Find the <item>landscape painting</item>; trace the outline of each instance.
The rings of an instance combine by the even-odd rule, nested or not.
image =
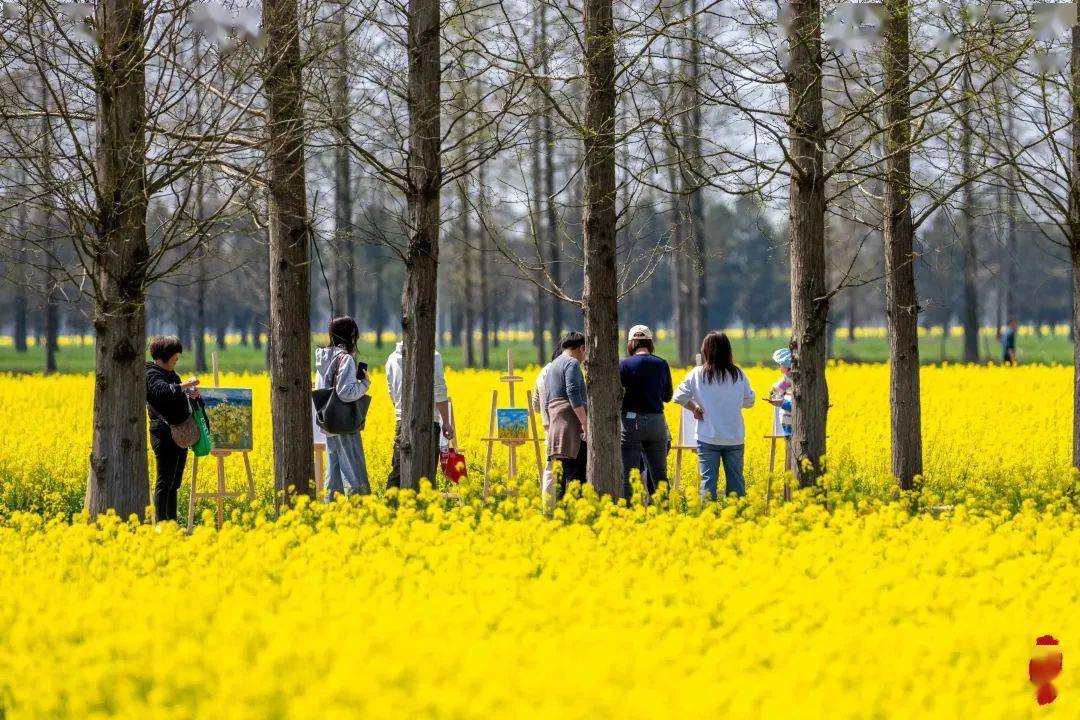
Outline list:
[[[236,451],[251,451],[253,447],[252,390],[247,388],[200,388],[209,421],[213,450]]]

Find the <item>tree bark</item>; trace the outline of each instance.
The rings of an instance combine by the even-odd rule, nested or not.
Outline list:
[[[884,53],[885,115],[885,165],[883,233],[886,274],[886,302],[890,355],[890,386],[892,470],[903,490],[913,490],[915,477],[922,474],[921,398],[918,335],[919,308],[914,269],[914,233],[910,201],[911,193],[910,160],[909,22],[910,8],[908,0],[887,0]]]
[[[269,208],[270,340],[271,405],[273,425],[275,487],[278,502],[288,500],[293,492],[310,495],[313,472],[313,441],[311,417],[311,360],[309,238],[306,203],[303,101],[297,0],[263,0],[263,26],[267,35],[265,84],[268,116],[268,143],[267,147]]]
[[[542,226],[543,173],[539,146],[539,124],[534,117],[532,128],[531,164],[532,196],[532,232],[536,238],[537,258],[538,267],[543,267],[545,263],[545,253],[543,240],[545,236]],[[542,271],[537,270],[535,274],[536,287],[534,288],[533,327],[533,340],[538,364],[542,366],[548,361],[544,332],[546,324],[545,309],[545,293],[541,285],[543,281]]]
[[[438,440],[433,429],[434,403],[433,394],[441,174],[440,59],[440,8],[438,0],[409,0],[408,41],[409,174],[407,199],[409,226],[409,245],[405,265],[406,274],[402,302],[403,358],[400,457],[403,489],[419,489],[422,478],[434,481]]]
[[[96,28],[99,45],[96,78],[97,103],[95,164],[98,232],[92,259],[96,276],[94,322],[96,335],[93,434],[85,505],[92,518],[113,508],[120,517],[144,514],[149,504],[146,440],[145,382],[143,362],[145,342],[145,276],[149,255],[146,233],[145,144],[145,85],[144,6],[142,0],[101,0],[96,7]]]
[[[979,327],[977,282],[977,252],[975,244],[973,162],[973,132],[970,125],[972,87],[968,62],[965,58],[963,77],[963,97],[960,106],[962,121],[961,156],[961,171],[964,184],[962,196],[962,230],[960,239],[962,251],[962,311],[961,322],[963,330],[964,362],[973,363],[979,361]]]
[[[615,46],[616,39],[611,0],[586,0],[584,5],[585,35],[584,73],[586,86],[584,139],[585,165],[584,213],[583,217],[585,266],[583,301],[587,347],[585,366],[588,381],[587,480],[600,494],[619,499],[623,492],[619,417],[623,393],[618,370],[618,280],[616,262]]]
[[[206,319],[206,293],[208,281],[205,254],[205,249],[202,238],[199,239],[200,244],[195,261],[197,269],[197,278],[195,292],[194,366],[195,372],[206,372],[208,368],[205,339],[207,326]]]
[[[478,169],[478,182],[480,195],[478,206],[481,221],[478,234],[478,282],[480,329],[480,359],[481,367],[490,368],[491,324],[491,315],[487,255],[487,230],[485,225],[487,221],[486,210],[486,180],[485,165],[481,164]]]
[[[829,307],[825,257],[825,183],[823,157],[824,138],[822,98],[822,76],[820,39],[821,25],[819,0],[793,0],[790,5],[791,21],[789,28],[790,70],[788,77],[789,101],[788,119],[792,177],[790,188],[790,259],[792,331],[793,433],[791,442],[796,474],[802,487],[812,486],[822,470],[821,461],[826,451],[826,431],[829,400],[825,372],[827,361],[827,323]]]
[[[1071,120],[1072,128],[1071,166],[1068,211],[1069,242],[1072,274],[1072,329],[1074,336],[1080,325],[1080,94],[1080,26],[1073,25],[1072,35],[1070,75],[1072,95]],[[1080,469],[1080,342],[1074,342],[1074,369],[1073,400],[1074,412],[1072,426],[1072,457],[1073,467]]]
[[[463,302],[464,306],[463,321],[463,338],[465,362],[466,367],[472,368],[476,365],[475,326],[475,299],[471,220],[471,207],[469,203],[467,182],[463,180],[459,185],[459,197],[461,208],[461,225],[463,276]]]
[[[549,254],[550,277],[555,288],[562,287],[561,240],[559,236],[557,210],[555,199],[555,134],[553,117],[555,113],[550,93],[545,93],[541,122],[544,141],[543,168],[546,244]],[[549,84],[551,51],[547,41],[548,29],[547,19],[548,3],[544,2],[540,6],[542,57],[542,70],[545,84]],[[563,332],[564,323],[563,314],[563,301],[552,294],[550,301],[551,338],[553,343],[557,343]]]
[[[334,164],[335,244],[337,249],[335,264],[337,279],[336,296],[332,314],[353,314],[355,310],[354,288],[355,276],[352,260],[353,248],[352,222],[353,214],[353,200],[349,151],[344,142],[337,142],[334,151]],[[349,102],[348,68],[349,60],[345,20],[348,11],[346,3],[342,3],[339,12],[340,17],[337,26],[336,63],[336,75],[334,79],[335,104],[334,113],[342,132],[347,132],[350,113]]]
[[[700,50],[698,31],[698,0],[690,0],[690,32],[688,54],[685,61],[687,68],[685,143],[689,173],[688,213],[690,248],[693,260],[693,276],[690,280],[691,290],[689,357],[694,354],[694,347],[704,336],[706,328],[707,290],[706,244],[701,159],[701,103],[699,98]]]

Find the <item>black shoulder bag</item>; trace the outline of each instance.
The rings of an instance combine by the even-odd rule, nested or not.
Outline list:
[[[312,390],[312,399],[316,413],[316,423],[327,434],[341,435],[354,433],[364,430],[367,412],[371,402],[371,396],[366,394],[351,402],[342,401],[336,391],[336,382],[342,363],[348,356],[344,354],[336,365],[330,381],[330,387]]]

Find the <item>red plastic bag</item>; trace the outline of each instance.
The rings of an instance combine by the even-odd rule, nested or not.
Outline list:
[[[454,448],[450,448],[440,453],[440,465],[444,475],[451,481],[458,484],[462,478],[467,478],[467,465],[465,456],[460,452]]]

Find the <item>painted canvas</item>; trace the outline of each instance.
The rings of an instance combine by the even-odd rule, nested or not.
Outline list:
[[[682,447],[696,451],[697,447],[696,433],[697,427],[697,421],[689,410],[684,407],[681,410],[681,434],[680,443]]]
[[[498,408],[497,413],[497,438],[502,439],[525,439],[528,435],[528,410],[524,408]]]
[[[214,450],[241,451],[253,450],[252,393],[251,389],[239,388],[200,388],[207,411]]]

